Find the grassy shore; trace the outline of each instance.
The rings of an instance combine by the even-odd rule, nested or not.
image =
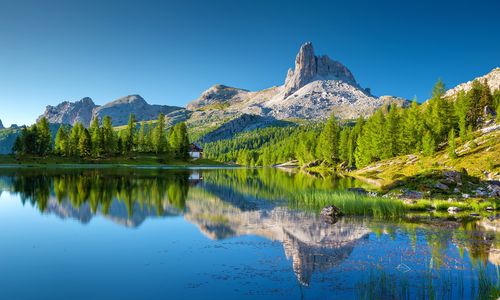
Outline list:
[[[199,159],[186,161],[182,160],[166,159],[165,158],[149,154],[131,154],[133,155],[110,157],[106,157],[94,159],[54,156],[56,155],[50,155],[42,157],[34,156],[27,156],[17,157],[13,155],[0,155],[0,167],[5,166],[36,166],[79,165],[124,165],[137,166],[141,165],[154,166],[176,166],[180,167],[201,166],[227,166],[227,165],[219,162],[207,159]]]

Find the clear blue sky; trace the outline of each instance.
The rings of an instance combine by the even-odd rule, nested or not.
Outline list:
[[[64,100],[74,101],[88,95],[99,105],[128,94],[140,94],[150,103],[183,106],[213,84],[218,83],[254,90],[282,84],[288,68],[292,66],[299,47],[304,41],[312,41],[318,54],[326,54],[348,66],[363,87],[370,87],[375,95],[388,94],[423,100],[428,97],[433,84],[440,77],[450,87],[483,74],[500,65],[500,1],[294,1],[142,1],[0,0],[0,118],[6,125],[32,123],[48,104],[54,105]]]

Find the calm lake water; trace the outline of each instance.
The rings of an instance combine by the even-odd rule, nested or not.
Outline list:
[[[344,217],[334,224],[326,224],[314,209],[315,192],[327,193],[361,185],[353,179],[317,178],[304,174],[292,174],[272,169],[215,169],[193,170],[119,169],[0,169],[0,299],[349,299],[398,299],[405,298],[470,299],[495,298],[500,288],[500,247],[498,235],[473,222],[438,226],[414,221],[410,218]]]

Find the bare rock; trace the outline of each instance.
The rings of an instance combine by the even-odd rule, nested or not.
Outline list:
[[[78,122],[82,123],[85,126],[89,126],[90,123],[93,117],[93,111],[97,106],[90,97],[86,97],[74,102],[65,101],[61,103],[56,106],[47,106],[45,111],[39,118],[46,117],[49,123],[66,124],[73,125]]]
[[[344,65],[339,62],[331,60],[327,55],[315,56],[314,49],[312,43],[309,42],[302,45],[296,57],[294,70],[289,69],[285,82],[284,97],[286,98],[302,87],[314,80],[322,79],[325,80],[330,79],[341,80],[357,87],[357,84],[352,73]]]
[[[439,182],[435,184],[434,187],[443,191],[449,191],[449,187],[446,185],[440,182]]]
[[[339,217],[341,217],[343,214],[339,208],[333,205],[329,205],[329,206],[324,207],[321,212],[321,215],[325,221],[325,222],[333,224],[337,222]]]
[[[450,213],[456,213],[461,211],[461,209],[460,208],[455,206],[452,206],[450,207],[446,210]]]

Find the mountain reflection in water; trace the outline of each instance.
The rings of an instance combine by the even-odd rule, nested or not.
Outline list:
[[[309,286],[317,272],[324,273],[340,266],[354,254],[357,248],[368,245],[371,236],[375,237],[385,235],[395,240],[408,239],[412,241],[415,254],[397,253],[410,261],[427,255],[431,258],[425,268],[426,272],[443,268],[465,268],[464,263],[450,260],[450,249],[456,248],[463,259],[465,251],[470,258],[472,266],[497,266],[500,262],[500,251],[495,232],[482,230],[476,223],[465,223],[450,229],[442,229],[438,226],[424,225],[401,219],[389,222],[364,218],[343,218],[333,225],[326,223],[313,211],[300,209],[294,200],[293,210],[288,204],[295,195],[316,190],[324,191],[359,186],[353,179],[328,178],[319,180],[304,174],[290,174],[274,170],[173,170],[109,169],[21,170],[1,170],[0,175],[0,191],[18,194],[23,204],[29,203],[44,214],[54,215],[62,219],[73,219],[86,224],[99,217],[129,228],[137,228],[147,219],[181,216],[190,223],[195,224],[206,237],[213,240],[222,240],[240,236],[258,236],[282,244],[286,258],[291,261],[295,275],[302,286]],[[361,291],[385,284],[395,290],[379,271],[376,276],[357,283]],[[385,268],[384,263],[391,264],[391,270],[401,270],[402,265],[387,258],[387,261],[370,262],[370,266]],[[499,285],[488,278],[488,295],[495,294]],[[356,267],[370,269],[365,260]],[[388,291],[384,290],[376,295],[382,295]],[[399,282],[403,286],[409,283]],[[418,268],[416,263],[411,268]],[[359,252],[355,256],[359,259]]]

